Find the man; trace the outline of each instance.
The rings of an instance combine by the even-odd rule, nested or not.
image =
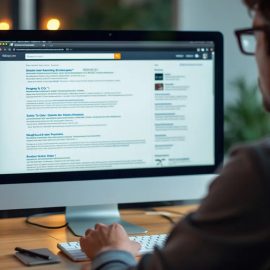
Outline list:
[[[134,257],[138,251],[139,247],[137,243],[130,241],[124,229],[119,225],[115,224],[108,226],[101,224],[96,225],[95,229],[89,229],[80,241],[82,249],[93,260],[92,269],[108,270],[143,269],[151,270],[178,269],[184,270],[213,269],[223,270],[244,269],[267,269],[270,264],[270,138],[252,145],[239,146],[231,151],[230,159],[219,175],[210,186],[209,193],[196,212],[190,214],[176,225],[170,234],[165,247],[160,250],[156,250],[153,254],[145,255],[137,265]],[[237,31],[242,52],[251,54],[255,52],[260,78],[259,78],[264,107],[270,112],[270,0],[244,0],[248,7],[254,11],[253,28],[248,30]],[[249,34],[249,40],[253,34],[256,41],[252,49],[252,43],[242,42],[245,34]]]

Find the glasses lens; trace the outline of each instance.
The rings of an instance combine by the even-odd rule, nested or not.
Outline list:
[[[247,33],[249,34],[242,34],[240,40],[241,40],[241,44],[243,51],[249,54],[254,54],[256,49],[256,39],[254,35],[250,33],[251,34]]]

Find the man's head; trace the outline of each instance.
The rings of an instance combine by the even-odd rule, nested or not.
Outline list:
[[[267,26],[266,30],[262,31],[255,31],[256,41],[257,39],[256,50],[256,58],[258,66],[259,74],[259,82],[263,98],[263,101],[265,109],[270,112],[270,1],[268,0],[244,0],[245,4],[249,7],[250,10],[254,11],[253,25],[254,29]]]
[[[268,0],[244,0],[245,4],[252,10],[258,10],[262,15],[266,22],[270,25],[270,1]]]

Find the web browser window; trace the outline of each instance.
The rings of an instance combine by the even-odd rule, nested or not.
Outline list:
[[[214,42],[131,42],[41,41],[8,41],[0,44],[0,150],[0,174],[19,173],[52,172],[148,168],[214,165],[214,71],[215,51]]]

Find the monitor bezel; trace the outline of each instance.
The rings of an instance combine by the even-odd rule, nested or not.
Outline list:
[[[81,41],[212,41],[215,45],[215,56],[214,109],[214,136],[215,140],[214,145],[214,165],[198,166],[186,166],[158,168],[124,169],[102,170],[59,172],[24,173],[0,174],[0,184],[38,183],[48,182],[79,181],[84,181],[105,179],[140,178],[160,176],[191,175],[209,174],[214,172],[223,160],[223,91],[223,37],[221,33],[217,32],[204,32],[168,31],[109,31],[67,30],[58,31],[22,30],[13,30],[9,31],[0,31],[0,41],[72,41],[76,40]]]

